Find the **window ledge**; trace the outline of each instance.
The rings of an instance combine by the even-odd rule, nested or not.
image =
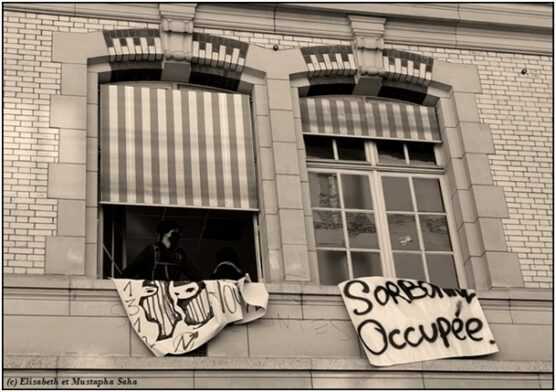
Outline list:
[[[446,359],[412,363],[385,367],[375,367],[371,365],[364,359],[322,358],[324,359],[294,358],[245,358],[171,357],[158,358],[152,357],[99,356],[48,356],[6,355],[4,365],[5,369],[83,369],[154,370],[194,370],[199,369],[216,370],[303,370],[380,371],[448,371],[489,372],[535,372],[550,373],[553,365],[548,361],[500,361],[470,358],[466,359]]]
[[[49,275],[28,275],[4,274],[4,288],[69,289],[92,290],[116,290],[114,285],[109,279],[98,279],[81,276]],[[553,302],[552,289],[512,288],[503,289],[499,288],[486,291],[479,291],[478,295],[480,299],[491,300],[521,300],[548,301]],[[266,288],[270,294],[298,294],[329,296],[339,296],[340,292],[336,286],[328,286],[308,285],[284,283],[267,283]]]

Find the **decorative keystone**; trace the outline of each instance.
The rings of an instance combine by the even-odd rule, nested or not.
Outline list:
[[[163,51],[164,51],[166,60],[173,60],[182,61],[186,60],[190,61],[191,57],[193,22],[192,20],[179,20],[166,18],[162,20],[161,27],[161,38]]]
[[[369,17],[354,15],[347,15],[352,29],[354,48],[361,75],[374,75],[383,70],[382,61],[382,50],[384,46],[384,27],[386,20],[385,18]]]
[[[382,57],[383,41],[381,38],[365,37],[356,37],[354,41],[355,51],[361,75],[375,75],[382,71],[383,71],[383,55]]]

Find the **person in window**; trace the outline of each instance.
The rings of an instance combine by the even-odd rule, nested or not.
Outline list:
[[[237,280],[243,277],[245,274],[239,266],[238,257],[234,249],[230,247],[224,247],[217,252],[216,256],[217,264],[212,273],[211,274],[210,279],[224,279]]]
[[[203,278],[199,270],[187,257],[183,249],[178,247],[180,236],[180,229],[176,222],[170,221],[161,221],[157,228],[158,240],[144,249],[122,273],[122,278],[135,279],[160,280],[170,280],[179,281],[183,280],[194,281],[201,281]]]

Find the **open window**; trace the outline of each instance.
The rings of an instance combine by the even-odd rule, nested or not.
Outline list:
[[[260,279],[261,272],[257,249],[257,193],[249,97],[244,95],[189,88],[182,85],[177,88],[125,83],[101,85],[100,98],[100,201],[102,210],[100,252],[103,278],[118,277],[146,246],[157,241],[156,227],[160,221],[169,220],[176,222],[182,231],[179,246],[204,276],[208,277],[218,261],[217,254],[222,248],[236,253],[238,266],[254,280]]]

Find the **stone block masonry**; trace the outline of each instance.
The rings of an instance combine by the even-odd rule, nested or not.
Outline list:
[[[3,252],[4,260],[3,269],[5,273],[44,274],[47,238],[57,235],[57,217],[58,201],[47,197],[49,163],[58,163],[60,130],[50,127],[50,108],[51,96],[61,93],[61,64],[52,62],[52,36],[54,32],[89,32],[107,29],[142,28],[157,28],[159,25],[142,23],[6,11],[3,16],[4,32],[4,64],[3,157],[4,168],[3,185],[4,192],[3,231]]]
[[[60,130],[50,126],[51,96],[62,93],[61,64],[52,62],[52,36],[54,32],[88,32],[106,29],[157,28],[156,24],[6,11],[3,16],[4,28],[4,106],[3,114],[4,170],[4,273],[44,273],[46,238],[57,235],[58,201],[47,197],[48,165],[60,161],[59,151]],[[488,156],[494,185],[503,187],[509,216],[503,220],[505,237],[510,251],[518,255],[526,287],[537,288],[551,287],[552,275],[552,170],[551,166],[552,142],[552,57],[542,56],[400,45],[386,46],[433,57],[440,60],[478,66],[482,92],[478,95],[478,108],[482,123],[489,126],[496,151]],[[195,31],[234,38],[258,46],[269,48],[276,44],[282,49],[318,45],[350,44],[350,41],[251,32],[196,28]]]
[[[552,246],[552,145],[553,141],[552,112],[552,58],[547,56],[530,55],[396,45],[394,48],[422,54],[443,61],[478,65],[482,93],[478,95],[478,106],[481,122],[489,126],[494,143],[495,151],[489,158],[494,184],[503,187],[509,214],[508,218],[503,219],[505,238],[510,252],[518,255],[525,286],[531,288],[551,288],[553,275]]]

